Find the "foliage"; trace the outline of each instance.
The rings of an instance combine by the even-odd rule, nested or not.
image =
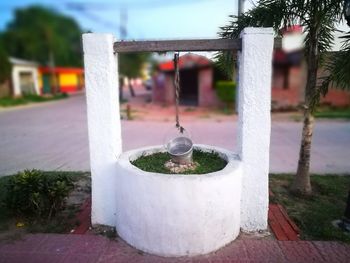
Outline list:
[[[215,152],[205,152],[198,150],[193,150],[193,161],[199,163],[198,167],[194,170],[185,172],[185,174],[204,174],[213,172],[221,170],[226,166],[227,162],[223,159]],[[164,166],[166,162],[170,160],[170,157],[168,153],[164,152],[165,153],[157,153],[145,156],[142,156],[132,162],[132,164],[144,171],[168,174],[172,173]]]
[[[259,1],[255,7],[247,12],[242,14],[238,16],[230,15],[231,20],[229,25],[221,27],[220,28],[219,36],[222,38],[239,38],[240,34],[244,28],[249,26],[256,27],[273,27],[278,35],[281,26],[281,22],[283,19],[283,15],[285,12],[284,1]],[[219,67],[230,77],[234,71],[234,66],[236,62],[236,56],[235,52],[219,52],[216,56],[216,60]]]
[[[236,84],[234,82],[230,81],[217,81],[215,87],[217,96],[218,96],[220,100],[226,103],[234,103],[235,99],[236,88]]]
[[[37,170],[26,170],[10,177],[6,186],[6,204],[8,208],[14,215],[27,216],[46,217],[50,218],[64,206],[65,199],[73,188],[72,179],[65,174],[59,174],[48,176],[44,173]]]
[[[349,48],[349,43],[344,45],[342,51],[337,54],[337,58],[333,60],[324,58],[333,43],[336,26],[344,17],[343,8],[344,0],[259,0],[256,6],[249,11],[239,16],[232,16],[233,19],[229,25],[221,28],[220,36],[224,38],[237,38],[244,27],[273,27],[277,35],[280,33],[280,29],[289,27],[295,25],[299,25],[303,27],[305,37],[304,44],[305,44],[304,51],[307,68],[307,74],[304,101],[302,105],[304,116],[302,136],[300,147],[298,166],[296,175],[291,190],[296,193],[300,193],[305,195],[310,195],[312,191],[310,181],[309,169],[310,165],[312,136],[313,132],[314,112],[319,102],[321,94],[325,96],[331,83],[336,83],[342,87],[350,87],[349,76],[350,56]],[[233,55],[228,53],[219,53],[217,61],[227,67],[227,72],[232,72],[233,65],[232,60]],[[330,75],[319,83],[317,76],[319,67],[325,65]]]
[[[1,37],[9,55],[24,59],[35,60],[43,64],[48,64],[50,53],[54,56],[56,65],[63,66],[81,66],[82,62],[81,51],[81,38],[82,30],[74,19],[64,15],[60,14],[54,10],[39,6],[33,6],[25,8],[20,8],[16,10],[14,20],[9,23]]]
[[[0,217],[0,231],[2,230],[6,230],[8,226],[7,225],[7,220],[9,216],[9,212],[7,209],[6,198],[7,200],[7,192],[6,190],[9,183],[11,177],[10,176],[6,176],[4,177],[0,177],[0,212],[1,210]]]
[[[350,175],[312,175],[311,179],[314,189],[312,196],[306,199],[299,196],[291,195],[288,190],[290,184],[293,178],[293,175],[270,175],[269,181],[270,183],[270,188],[274,195],[269,201],[273,203],[277,202],[285,207],[289,215],[296,223],[301,230],[301,238],[308,240],[333,240],[342,241],[350,243],[350,236],[336,228],[331,224],[333,220],[339,219],[343,217],[347,194],[350,186]]]
[[[327,59],[327,62],[325,66],[326,72],[328,72],[327,76],[322,79],[323,80],[321,85],[319,88],[319,92],[315,94],[315,101],[319,101],[321,95],[325,96],[327,93],[330,86],[334,85],[339,88],[344,89],[348,88],[350,84],[350,42],[350,32],[344,37],[344,41],[342,47],[342,48],[339,52],[335,52],[329,55]]]
[[[232,80],[233,74],[235,72],[230,72],[230,74],[227,74],[227,73],[223,67],[222,68],[222,63],[221,63],[217,61],[213,64],[214,73],[213,75],[215,84],[218,81],[224,81],[222,80],[228,81]],[[220,56],[219,58],[221,58]]]
[[[63,99],[68,97],[68,94],[64,93],[60,93],[62,94],[57,94],[53,96],[46,96],[46,97],[33,94],[27,94],[17,98],[9,97],[0,98],[0,107],[8,107],[22,105],[30,103],[34,103],[50,101],[55,100]]]
[[[5,50],[1,41],[0,42],[0,84],[10,78],[11,72],[11,65],[9,61],[7,52]]]
[[[91,192],[90,185],[90,173],[74,172],[50,171],[37,171],[49,181],[59,180],[56,178],[68,178],[74,184],[74,188],[72,195],[72,199],[66,202],[63,208],[50,218],[39,215],[28,214],[28,215],[19,214],[12,210],[8,204],[8,200],[10,197],[8,191],[10,183],[12,182],[15,175],[4,176],[0,177],[0,241],[11,239],[24,232],[37,233],[68,233],[71,229],[75,227],[78,222],[76,216],[81,207],[81,201],[86,199],[83,197]],[[18,227],[17,223],[19,223],[23,226]]]
[[[122,76],[125,76],[131,78],[142,77],[142,70],[145,64],[148,60],[150,57],[150,53],[146,53],[143,52],[139,53],[122,53],[118,54],[119,71]]]
[[[350,108],[348,107],[344,108],[324,107],[319,107],[315,113],[315,117],[317,118],[321,118],[340,119],[350,119]]]
[[[281,34],[279,29],[294,25],[299,25],[303,26],[306,36],[305,41],[305,58],[314,59],[316,63],[316,68],[324,63],[330,74],[330,76],[322,82],[321,87],[314,87],[308,91],[311,99],[309,105],[313,110],[318,103],[321,94],[326,94],[328,90],[328,86],[332,82],[343,88],[349,87],[350,83],[349,79],[350,51],[350,43],[345,44],[342,50],[336,55],[338,59],[325,61],[323,57],[333,44],[337,23],[343,19],[343,0],[312,0],[308,1],[302,0],[260,0],[253,9],[239,16],[230,16],[232,20],[228,26],[221,27],[219,34],[222,38],[237,38],[242,30],[246,27],[273,27],[277,35]],[[227,74],[232,74],[235,61],[232,52],[222,52],[217,55],[218,63],[226,70]],[[311,67],[310,60],[307,66]]]

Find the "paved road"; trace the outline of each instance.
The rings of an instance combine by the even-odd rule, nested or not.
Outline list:
[[[84,96],[76,96],[66,100],[33,106],[29,108],[6,111],[0,111],[0,175],[11,174],[27,168],[33,168],[47,170],[89,170],[89,162],[85,100]],[[350,173],[350,122],[335,122],[319,121],[315,127],[311,168],[312,172],[319,173]],[[271,160],[270,171],[275,173],[286,172],[295,172],[296,168],[301,130],[301,123],[291,122],[273,122],[271,141]],[[164,135],[172,123],[162,122],[122,121],[123,147],[127,150],[147,145],[162,144]],[[191,123],[186,123],[186,127],[192,131],[194,142],[210,144],[231,149],[235,149],[236,122],[218,122],[206,120],[199,120]]]

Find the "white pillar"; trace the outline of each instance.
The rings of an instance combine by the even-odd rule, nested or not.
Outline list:
[[[16,98],[17,97],[22,95],[20,84],[19,73],[18,67],[15,65],[13,65],[12,74],[12,80],[13,90],[13,94]]]
[[[117,160],[122,151],[121,128],[119,106],[119,91],[117,59],[113,52],[114,37],[109,34],[83,34],[83,42],[85,73],[85,80],[87,104],[88,127],[92,184],[92,214],[91,216],[92,224],[101,224],[115,226],[116,220],[115,202],[116,184],[115,180],[117,175],[116,168],[117,164]]]
[[[242,192],[241,203],[241,228],[245,231],[254,231],[267,229],[268,203],[268,188],[269,156],[271,121],[270,111],[271,107],[271,85],[272,63],[272,56],[274,36],[272,28],[246,28],[241,32],[242,46],[242,50],[239,54],[239,91],[238,112],[239,116],[238,125],[238,153],[240,154],[243,164]]]
[[[38,68],[34,68],[36,69],[33,69],[34,87],[35,93],[38,95],[40,95],[39,83]]]

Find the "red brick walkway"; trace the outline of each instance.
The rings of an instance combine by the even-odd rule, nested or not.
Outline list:
[[[268,222],[271,230],[277,240],[282,241],[295,241],[299,240],[300,230],[290,218],[285,210],[281,205],[275,204],[269,204]],[[79,221],[80,223],[70,234],[84,234],[88,231],[91,224],[90,217],[91,219],[91,196],[82,204],[81,211],[77,214],[76,221]]]
[[[80,222],[79,223],[79,225],[70,233],[73,234],[85,234],[88,230],[91,225],[91,195],[89,198],[85,200],[85,201],[82,205],[80,211],[76,216],[76,221]]]
[[[116,242],[100,236],[88,235],[35,234],[37,235],[28,235],[24,238],[13,243],[0,243],[0,262],[23,263],[42,263],[71,262],[77,263],[81,262],[88,263],[93,262],[120,263],[124,263],[151,262],[149,263],[166,262],[301,262],[349,262],[350,256],[350,246],[335,242],[285,241],[261,240],[238,240],[214,253],[205,256],[173,258],[164,258],[146,254],[139,251],[129,246],[123,241],[119,239]]]
[[[277,240],[284,241],[295,241],[299,240],[299,236],[300,232],[299,228],[296,225],[289,217],[286,211],[281,205],[275,204],[270,204],[269,206],[268,217],[268,223],[272,232]]]

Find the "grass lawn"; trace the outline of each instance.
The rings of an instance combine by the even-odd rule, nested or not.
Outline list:
[[[315,113],[315,117],[317,118],[321,118],[340,119],[350,119],[350,107],[346,108],[338,108],[324,107],[320,107]]]
[[[193,150],[193,161],[198,163],[197,169],[187,171],[183,174],[202,174],[209,173],[221,170],[226,166],[227,162],[223,159],[216,153],[210,152],[205,152],[198,150]],[[156,153],[154,154],[140,157],[136,160],[132,162],[132,164],[144,171],[159,173],[169,174],[173,173],[171,171],[164,167],[164,165],[170,158],[169,153]]]
[[[14,106],[23,105],[31,103],[36,103],[50,101],[66,98],[69,96],[65,93],[61,93],[53,96],[41,96],[32,94],[28,95],[24,95],[21,97],[16,98],[10,97],[8,97],[0,98],[0,107],[9,107]]]
[[[308,240],[335,240],[350,243],[350,234],[345,234],[332,226],[331,221],[342,218],[345,208],[347,196],[350,186],[350,176],[314,175],[311,178],[313,189],[313,196],[307,199],[303,199],[292,195],[288,192],[288,188],[292,180],[292,175],[270,175],[270,190],[274,193],[274,197],[269,200],[273,203],[279,203],[285,207],[289,215],[295,222],[301,230],[301,238]]]
[[[11,184],[11,176],[0,177],[0,240],[10,240],[19,236],[27,232],[36,233],[67,233],[81,222],[76,222],[75,217],[85,199],[90,195],[90,174],[81,172],[46,172],[40,171],[44,176],[49,177],[50,181],[57,181],[58,176],[66,176],[73,182],[73,188],[68,195],[63,209],[49,219],[49,218],[43,216],[16,214],[10,209],[6,201],[9,200],[7,192],[9,183]],[[35,184],[34,180],[31,184]]]

